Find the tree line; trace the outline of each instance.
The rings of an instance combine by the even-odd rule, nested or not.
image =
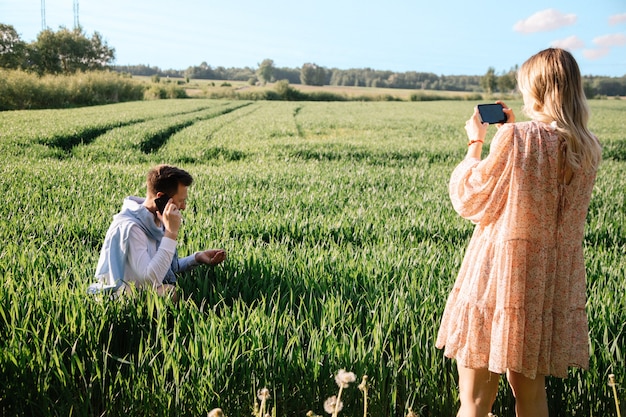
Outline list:
[[[163,70],[158,67],[143,65],[111,65],[115,58],[115,50],[106,43],[97,31],[90,38],[80,27],[69,29],[62,27],[57,31],[46,29],[40,32],[35,41],[28,43],[22,41],[13,26],[0,23],[0,68],[25,70],[39,75],[52,74],[72,74],[80,71],[111,70],[132,75],[170,77],[174,78],[243,81],[253,84],[286,80],[291,84],[369,87],[426,90],[497,93],[509,93],[515,91],[516,85],[515,75],[517,67],[499,73],[491,66],[484,75],[438,75],[433,73],[412,71],[397,72],[367,68],[342,69],[325,67],[312,63],[305,63],[299,68],[277,67],[272,59],[265,59],[255,67],[229,68],[221,66],[213,67],[206,62],[180,70],[173,69]],[[585,90],[588,97],[605,96],[626,96],[626,75],[619,77],[585,76]]]
[[[350,69],[326,68],[313,63],[305,63],[301,68],[277,67],[271,59],[266,59],[255,68],[251,67],[238,68],[234,67],[212,66],[205,62],[195,66],[191,66],[183,70],[163,70],[156,66],[136,65],[112,66],[114,70],[134,75],[182,78],[189,80],[194,79],[240,81],[248,82],[252,84],[276,82],[282,80],[287,80],[290,84],[370,87],[432,90],[463,91],[475,92],[484,91],[481,85],[481,75],[464,76],[453,76],[439,75],[432,73],[411,71],[402,73],[384,70],[376,70],[369,68],[360,69],[356,68]]]
[[[264,59],[256,68],[250,67],[239,68],[235,67],[211,66],[206,61],[197,66],[191,66],[183,70],[162,70],[158,67],[142,65],[122,66],[112,66],[114,70],[135,75],[152,76],[156,75],[176,78],[239,81],[249,82],[250,84],[265,83],[287,80],[291,84],[370,87],[427,90],[471,92],[508,93],[515,91],[517,66],[499,73],[493,67],[489,67],[484,75],[438,75],[433,73],[412,71],[402,72],[375,70],[370,68],[354,69],[325,68],[314,63],[305,63],[301,68],[276,67],[272,59]],[[601,96],[626,96],[626,75],[619,77],[593,76],[584,76],[584,85],[587,96],[591,98]]]

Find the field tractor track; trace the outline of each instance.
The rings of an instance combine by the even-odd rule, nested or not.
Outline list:
[[[232,124],[241,119],[254,113],[260,109],[259,105],[254,107],[245,113],[239,113],[237,116],[230,119],[214,129],[207,135],[207,141],[212,140],[215,134],[227,126]],[[238,110],[246,106],[242,106],[235,109],[231,111]],[[222,114],[225,115],[226,113]]]
[[[298,137],[303,138],[305,137],[305,133],[304,130],[301,125],[298,121],[297,117],[301,110],[302,110],[303,106],[299,106],[294,109],[293,114],[294,123],[298,134]]]
[[[60,134],[48,139],[41,139],[38,143],[51,147],[59,149],[69,154],[73,148],[80,145],[87,145],[91,143],[97,138],[114,129],[135,125],[164,117],[160,115],[158,116],[137,118],[125,121],[117,121],[102,125],[87,125],[70,134]],[[168,117],[182,116],[202,112],[212,108],[211,106],[206,106],[195,109],[171,113]],[[220,114],[226,114],[240,107],[226,109]]]
[[[216,113],[212,113],[208,115],[198,116],[188,120],[175,124],[167,126],[167,127],[148,136],[139,144],[139,148],[143,153],[148,154],[158,151],[162,146],[166,144],[170,137],[182,130],[198,122],[209,120],[225,115],[237,110],[253,104],[249,102],[232,107],[226,108]]]

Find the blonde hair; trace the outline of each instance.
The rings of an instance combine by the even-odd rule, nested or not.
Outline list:
[[[549,48],[538,53],[528,59],[520,68],[517,75],[519,89],[524,95],[524,112],[532,119],[548,123],[556,122],[556,130],[567,142],[565,161],[572,169],[583,168],[587,170],[597,168],[601,159],[601,147],[594,135],[588,130],[589,109],[584,92],[580,70],[573,56],[565,50],[556,48]]]

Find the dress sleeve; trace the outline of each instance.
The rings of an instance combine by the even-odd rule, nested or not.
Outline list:
[[[505,124],[498,131],[492,141],[488,156],[484,159],[467,158],[456,167],[452,174],[449,185],[449,193],[454,209],[463,217],[475,223],[487,224],[498,216],[506,202],[513,169],[514,134],[515,130],[514,124]]]

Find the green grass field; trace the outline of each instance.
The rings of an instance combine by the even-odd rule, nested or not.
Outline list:
[[[65,110],[0,112],[0,277],[0,414],[38,416],[201,416],[218,406],[230,417],[251,416],[259,388],[268,387],[273,416],[305,416],[309,409],[322,416],[324,399],[337,394],[334,376],[340,368],[356,373],[357,381],[342,393],[344,416],[363,416],[363,395],[356,386],[364,374],[369,378],[369,416],[404,416],[411,410],[418,416],[454,416],[457,407],[455,366],[433,347],[440,317],[472,230],[472,224],[457,216],[448,200],[447,185],[452,168],[464,157],[466,140],[463,127],[475,103],[466,101],[369,103],[257,102],[189,99],[129,103]],[[551,416],[612,416],[616,411],[607,375],[613,373],[622,387],[626,382],[626,279],[626,101],[592,101],[592,129],[604,144],[604,158],[593,195],[585,238],[592,357],[590,371],[573,370],[569,379],[548,381]],[[188,299],[176,306],[147,292],[115,302],[86,296],[106,229],[127,194],[145,195],[144,174],[156,163],[173,163],[195,176],[178,246],[182,256],[207,247],[225,247],[229,259],[220,267],[195,269],[178,280]],[[494,411],[500,417],[514,415],[511,393],[503,382]],[[511,102],[519,118],[521,102]]]
[[[289,84],[293,89],[308,94],[316,94],[327,93],[347,100],[392,101],[410,101],[413,94],[425,100],[430,97],[427,101],[438,100],[468,100],[480,94],[473,92],[437,90],[423,90],[392,88],[324,85],[325,86],[314,86],[302,84]],[[197,79],[191,79],[187,81],[181,78],[161,78],[158,85],[164,86],[171,85],[176,85],[184,89],[189,96],[198,98],[202,97],[221,98],[243,94],[262,94],[269,91],[275,91],[277,82],[253,85],[246,81]],[[155,85],[151,76],[133,76],[132,79],[148,85]]]

